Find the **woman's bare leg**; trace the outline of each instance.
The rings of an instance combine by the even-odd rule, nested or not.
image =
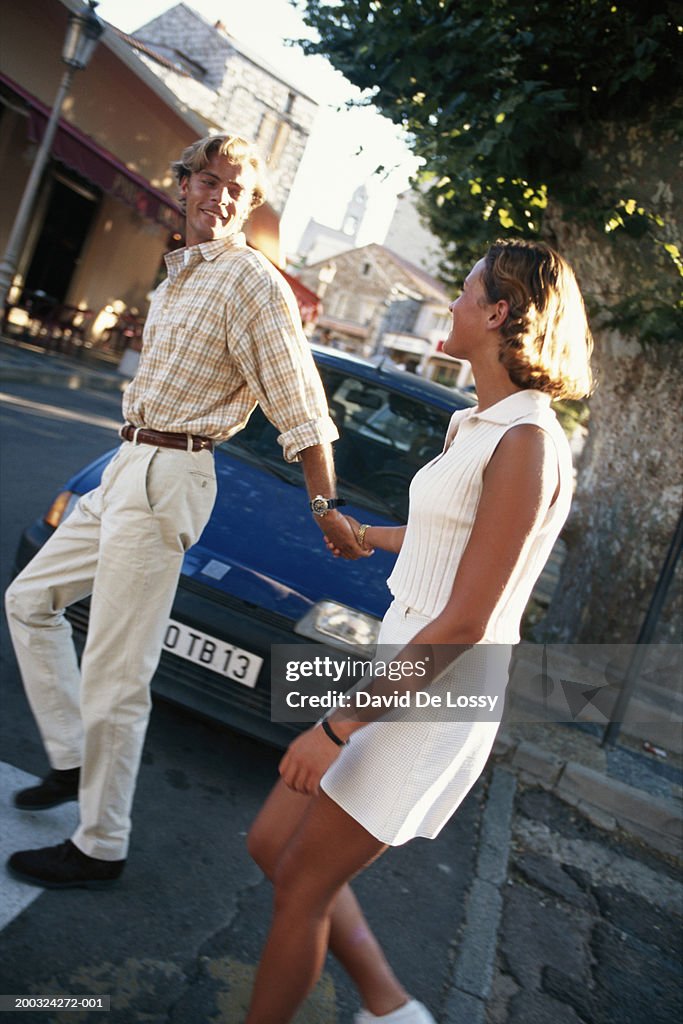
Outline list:
[[[327,945],[358,987],[365,1007],[377,1015],[387,1014],[405,1003],[409,997],[395,977],[350,888],[347,880],[386,849],[324,794],[314,799],[295,794],[279,781],[266,802],[249,835],[249,852],[276,885],[275,916],[257,978],[249,1023],[288,1021],[317,979],[322,968]],[[297,936],[295,953],[291,957],[294,930]],[[285,963],[282,942],[288,949]]]

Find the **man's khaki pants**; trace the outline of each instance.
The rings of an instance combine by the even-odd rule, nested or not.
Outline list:
[[[131,806],[151,704],[149,685],[158,663],[185,550],[197,541],[210,515],[216,492],[213,456],[208,450],[192,452],[124,443],[106,469],[99,487],[81,498],[70,515],[7,590],[6,603],[9,625],[26,692],[53,768],[61,770],[81,766],[80,824],[72,840],[85,854],[105,860],[118,860],[127,856]],[[90,622],[80,672],[65,608],[91,594]]]

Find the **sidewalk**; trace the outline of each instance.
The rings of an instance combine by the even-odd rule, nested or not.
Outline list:
[[[82,355],[74,356],[49,351],[28,339],[14,339],[0,334],[0,380],[7,382],[23,382],[66,387],[70,389],[89,388],[102,391],[121,392],[128,379],[117,371],[118,359],[95,350],[82,350]]]
[[[486,784],[474,877],[468,895],[465,926],[459,937],[441,1024],[608,1024],[668,1024],[683,1017],[683,886],[680,875],[683,797],[680,749],[681,732],[678,693],[657,693],[657,688],[642,686],[636,695],[644,724],[625,722],[615,746],[601,747],[603,727],[596,723],[504,722],[483,780]],[[653,738],[669,740],[669,751],[648,742],[648,731]]]
[[[489,780],[479,839],[476,875],[468,895],[465,926],[458,939],[452,979],[440,1024],[615,1024],[668,1024],[683,1017],[683,886],[676,865],[668,858],[656,855],[623,832],[607,833],[533,780],[496,763],[488,772]]]
[[[625,736],[614,747],[601,747],[599,730],[577,725],[545,724],[518,726],[513,730],[499,734],[494,751],[495,762],[505,765],[522,783],[539,786],[576,808],[595,825],[606,832],[623,831],[656,850],[669,856],[680,858],[683,853],[683,776],[679,757],[669,753],[665,760],[636,747],[636,743]]]
[[[486,789],[478,841],[475,875],[468,894],[465,925],[459,937],[441,1024],[651,1024],[669,1024],[683,1015],[683,885],[681,878],[683,788],[680,755],[673,751],[649,752],[642,739],[623,730],[615,746],[601,747],[603,729],[594,723],[504,723],[484,777]]]

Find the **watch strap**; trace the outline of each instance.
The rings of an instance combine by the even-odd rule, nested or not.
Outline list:
[[[310,508],[313,513],[319,516],[325,515],[328,511],[347,504],[344,498],[329,498],[322,495],[316,495],[309,503]]]

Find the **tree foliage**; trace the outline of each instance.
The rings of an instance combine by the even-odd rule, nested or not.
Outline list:
[[[631,290],[612,307],[613,322],[647,340],[671,339],[680,313],[681,251],[661,205],[642,192],[636,160],[613,181],[606,180],[600,159],[589,159],[604,125],[627,126],[655,118],[659,131],[680,137],[683,118],[677,98],[681,84],[683,30],[680,4],[663,0],[499,0],[342,0],[331,5],[317,0],[298,0],[306,23],[318,31],[318,41],[301,41],[306,52],[325,55],[383,114],[406,129],[415,153],[425,159],[421,176],[425,189],[422,206],[432,229],[444,244],[446,277],[457,278],[497,235],[543,236],[548,208],[609,236],[609,245],[636,243],[647,264],[656,264],[661,285],[656,300]]]

